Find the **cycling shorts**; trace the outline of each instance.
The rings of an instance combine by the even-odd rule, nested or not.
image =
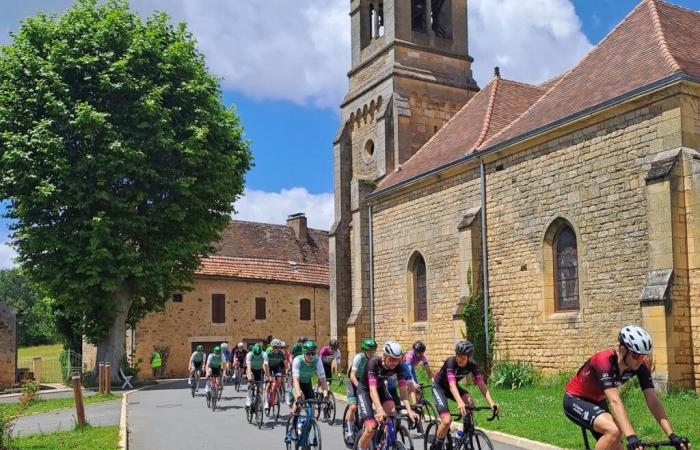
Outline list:
[[[565,394],[563,400],[563,406],[565,414],[571,421],[584,428],[590,430],[596,441],[603,435],[593,430],[593,425],[597,417],[605,413],[609,413],[608,405],[605,400],[598,402],[574,396],[570,394]]]
[[[311,382],[306,383],[300,382],[299,385],[300,385],[301,393],[304,399],[306,400],[311,399],[315,399],[315,395],[313,387]],[[296,391],[295,393],[293,388],[292,390],[292,394],[295,398],[296,396]]]
[[[332,377],[332,368],[331,363],[327,363],[323,362],[323,364],[326,380],[330,382],[330,381]]]
[[[409,382],[416,383],[417,385],[417,377],[416,372],[414,367],[413,367],[408,363],[403,363],[404,367],[404,371],[407,376],[406,377],[406,381]]]
[[[453,397],[451,390],[445,390],[441,384],[434,382],[432,386],[432,391],[438,414],[442,415],[446,413],[450,414],[448,403],[448,399],[456,401]],[[457,385],[460,397],[464,397],[465,395],[469,395],[469,392],[463,388],[461,386]]]
[[[360,415],[360,419],[363,423],[367,421],[374,421],[374,414],[373,405],[369,390],[360,385],[357,389],[357,402]],[[383,405],[388,402],[395,402],[385,386],[377,386],[380,401]]]
[[[347,381],[346,394],[347,399],[347,403],[352,404],[356,404],[357,402],[357,388],[349,379]]]
[[[220,367],[210,367],[212,377],[220,377],[222,372]]]
[[[285,373],[284,366],[281,364],[276,367],[270,367],[270,374],[274,377],[281,377],[285,375]]]
[[[264,370],[262,369],[254,370],[256,369],[251,369],[252,374],[254,379],[250,381],[260,382],[264,382]]]
[[[202,371],[202,367],[203,363],[202,361],[196,362],[198,361],[193,361],[193,368],[196,370],[200,372]]]

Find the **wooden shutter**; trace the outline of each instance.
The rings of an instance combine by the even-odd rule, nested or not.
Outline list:
[[[266,318],[266,298],[259,297],[255,299],[255,319],[258,320],[265,320]]]
[[[225,294],[212,294],[212,323],[225,323]]]
[[[300,302],[300,320],[304,321],[308,321],[311,320],[311,301],[308,299],[301,299]]]

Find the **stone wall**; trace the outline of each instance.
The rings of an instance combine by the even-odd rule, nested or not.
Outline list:
[[[183,293],[183,302],[168,302],[163,313],[151,313],[139,322],[135,330],[135,359],[141,361],[141,378],[150,378],[150,356],[154,346],[169,347],[166,377],[185,377],[193,343],[200,342],[220,343],[226,341],[233,345],[240,341],[265,338],[270,334],[291,344],[302,334],[325,345],[329,338],[329,288],[296,285],[197,278],[192,291]],[[225,294],[225,323],[212,323],[212,294]],[[299,321],[299,303],[302,298],[311,299],[311,321]],[[255,320],[255,297],[266,297],[266,320]]]
[[[4,302],[0,301],[0,388],[14,384],[15,379],[16,359],[16,329],[17,323],[16,316],[17,310]]]
[[[496,326],[496,358],[529,361],[546,370],[571,370],[579,366],[594,351],[615,344],[617,329],[628,323],[642,323],[640,297],[654,244],[648,240],[645,177],[656,154],[681,146],[680,94],[665,99],[660,93],[653,103],[630,106],[612,116],[595,118],[521,151],[487,163],[487,205],[490,294]],[[378,339],[398,339],[407,345],[416,338],[424,339],[435,359],[449,355],[454,341],[459,337],[451,325],[451,314],[460,295],[460,281],[469,268],[460,266],[458,226],[465,213],[480,203],[478,167],[379,202],[374,207],[376,321]],[[551,283],[546,273],[545,234],[555,220],[567,220],[576,231],[578,244],[580,311],[560,313],[546,303]],[[421,251],[427,264],[429,313],[427,324],[411,324],[407,319],[407,262],[414,251]],[[687,323],[681,331],[670,327],[669,345],[689,345],[681,335],[688,327],[687,279],[681,278],[672,285],[670,301],[679,305],[668,313],[670,322]],[[668,364],[688,363],[686,354]]]

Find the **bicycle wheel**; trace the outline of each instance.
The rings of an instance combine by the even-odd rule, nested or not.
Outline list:
[[[282,386],[280,386],[277,391],[275,401],[275,412],[274,419],[276,423],[279,420],[281,411],[281,406],[284,396],[284,392]]]
[[[424,445],[424,450],[430,450],[433,445],[435,441],[436,434],[439,423],[438,421],[432,421],[427,424],[423,435]]]
[[[331,426],[335,424],[336,414],[336,409],[337,405],[335,397],[332,392],[329,392],[328,397],[325,404],[323,404],[324,420]]]
[[[473,434],[469,437],[465,439],[462,448],[464,450],[493,450],[493,446],[489,438],[483,431],[479,430],[475,430]]]
[[[316,421],[312,419],[309,425],[308,430],[307,439],[303,446],[303,450],[321,450],[321,434],[320,429]]]
[[[294,415],[290,414],[288,418],[285,430],[285,439],[286,449],[291,450],[296,447],[296,443],[298,442],[298,438],[296,428],[293,424]]]
[[[261,429],[264,421],[263,420],[263,401],[262,396],[258,395],[257,397],[255,412],[255,425],[260,429]]]
[[[190,378],[191,384],[191,395],[194,399],[196,389],[197,377],[195,376]]]
[[[239,392],[240,390],[240,385],[241,379],[240,381],[241,376],[239,372],[234,379],[234,388],[236,392]]]
[[[315,414],[314,416],[317,421],[320,417],[323,405],[321,403],[314,405],[315,410]],[[317,386],[315,390],[315,400],[320,401],[324,400],[323,399],[322,393],[320,391]]]
[[[413,440],[407,428],[403,425],[398,428],[397,433],[397,443],[403,445],[405,449],[414,450]]]
[[[206,394],[206,400],[207,408],[210,408],[211,406],[211,393],[209,390]]]
[[[219,397],[218,390],[218,384],[211,396],[211,410],[214,411],[215,411],[217,402]]]
[[[439,419],[436,408],[431,401],[424,399],[422,409],[421,414],[426,422],[434,421]]]

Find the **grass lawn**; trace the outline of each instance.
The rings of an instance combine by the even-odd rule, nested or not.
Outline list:
[[[37,399],[31,402],[27,409],[23,413],[24,415],[45,412],[60,409],[75,407],[74,398],[72,397],[45,400]],[[121,399],[122,393],[98,394],[90,396],[84,396],[84,404],[98,403],[113,400]],[[6,404],[0,404],[0,415],[7,417],[16,414],[18,404],[14,403],[8,403]]]
[[[554,386],[539,387],[535,386],[513,390],[496,387],[490,387],[491,395],[501,408],[500,420],[491,422],[486,420],[490,413],[484,412],[477,415],[477,426],[543,442],[566,448],[582,448],[582,440],[580,428],[567,419],[563,413],[562,402],[564,387],[561,383]],[[665,408],[676,433],[688,437],[692,443],[700,443],[700,429],[697,418],[700,417],[700,397],[693,392],[681,392],[662,396],[661,401]],[[665,440],[665,435],[647,408],[642,394],[638,388],[632,388],[624,397],[625,406],[631,418],[635,430],[642,440]],[[474,397],[478,407],[487,405],[474,385],[466,386]],[[332,391],[345,395],[345,387],[333,383]],[[432,393],[427,389],[423,391],[432,402]],[[423,383],[428,381],[419,371],[419,379]],[[450,400],[451,409],[456,413],[456,404]]]
[[[60,383],[63,377],[59,357],[63,349],[63,344],[53,344],[49,345],[44,345],[20,348],[18,350],[18,368],[27,368],[33,371],[33,358],[40,357],[42,360],[42,369],[40,382],[47,382]]]
[[[119,432],[119,426],[109,426],[107,427],[87,427],[82,430],[78,430],[67,432],[59,432],[40,434],[14,439],[12,441],[12,450],[37,450],[42,449],[65,450],[110,450],[118,448]]]
[[[18,360],[27,359],[31,359],[35,357],[47,358],[51,358],[58,357],[63,350],[63,344],[55,344],[43,345],[28,347],[23,347],[18,349]]]

